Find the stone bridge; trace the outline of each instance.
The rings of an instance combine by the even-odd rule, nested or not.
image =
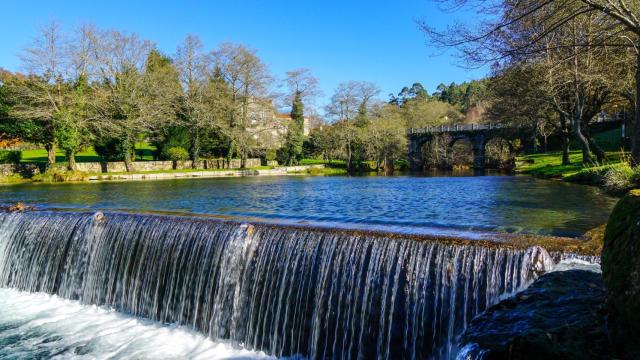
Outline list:
[[[467,140],[472,144],[473,152],[473,167],[477,169],[481,169],[485,167],[485,147],[488,141],[495,138],[501,138],[508,140],[520,139],[524,145],[527,141],[527,132],[524,128],[503,126],[499,124],[466,124],[462,125],[445,125],[433,127],[421,128],[411,128],[407,130],[407,135],[409,142],[409,147],[408,152],[410,165],[412,170],[421,170],[424,164],[422,148],[424,144],[440,134],[446,134],[450,135],[451,139],[449,146],[453,146],[458,140]]]

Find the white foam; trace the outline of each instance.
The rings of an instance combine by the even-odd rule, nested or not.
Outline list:
[[[174,326],[166,326],[153,322],[132,317],[101,307],[85,305],[46,294],[32,294],[10,289],[0,289],[0,357],[75,359],[273,359],[264,353],[235,348],[230,343],[216,342],[196,332]]]
[[[584,260],[576,258],[569,258],[561,261],[553,267],[553,271],[583,270],[596,272],[601,274],[601,268],[599,264],[594,263]]]

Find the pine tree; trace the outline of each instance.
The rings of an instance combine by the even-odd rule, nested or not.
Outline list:
[[[296,165],[301,158],[304,139],[304,106],[302,100],[301,93],[297,92],[294,97],[292,104],[291,117],[291,122],[289,126],[284,149],[287,165]]]

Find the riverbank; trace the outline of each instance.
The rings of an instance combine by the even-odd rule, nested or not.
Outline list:
[[[264,167],[232,170],[226,169],[204,170],[205,169],[165,171],[155,171],[132,173],[93,174],[87,177],[87,181],[128,181],[151,180],[169,179],[190,178],[205,178],[228,177],[263,176],[300,175],[312,174],[321,175],[325,174],[326,169],[324,165],[299,165],[301,166],[278,167]]]
[[[598,163],[584,165],[581,161],[582,156],[580,151],[571,151],[570,156],[570,164],[562,165],[562,152],[553,152],[527,155],[517,158],[515,172],[545,179],[553,179],[580,184],[597,186],[614,195],[621,195],[640,185],[640,168],[632,168],[627,163],[626,155],[621,152],[607,152],[606,161]]]
[[[346,175],[346,169],[329,167],[323,164],[313,164],[311,165],[287,166],[264,166],[242,169],[189,169],[161,170],[130,172],[120,172],[102,173],[75,171],[57,170],[47,172],[30,177],[23,177],[16,174],[9,176],[0,176],[0,184],[41,183],[66,182],[89,182],[112,181],[132,181],[191,178],[211,178],[234,177],[267,176],[302,175]]]

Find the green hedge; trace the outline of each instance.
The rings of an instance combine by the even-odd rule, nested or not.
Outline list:
[[[19,163],[21,159],[21,151],[7,150],[0,150],[0,164]]]

